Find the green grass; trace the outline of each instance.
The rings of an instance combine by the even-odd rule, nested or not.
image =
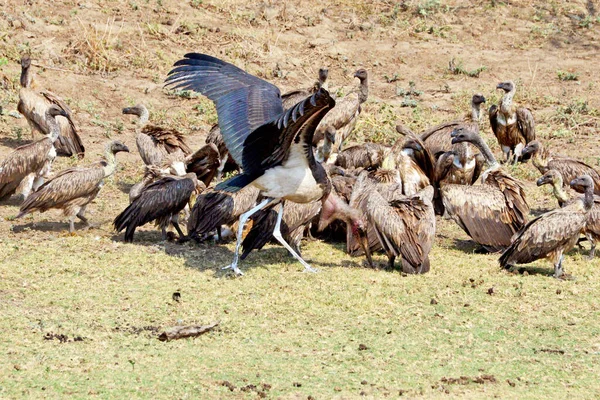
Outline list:
[[[574,282],[560,282],[549,277],[551,266],[541,261],[528,267],[524,276],[499,270],[495,255],[472,255],[473,246],[452,222],[440,221],[439,237],[432,253],[432,272],[422,276],[404,276],[397,272],[364,268],[362,259],[352,259],[342,252],[342,246],[313,241],[305,245],[304,255],[321,272],[309,275],[278,246],[270,246],[241,264],[246,276],[234,280],[218,269],[230,261],[232,246],[158,244],[158,232],[141,232],[139,244],[125,244],[105,230],[90,230],[73,237],[57,232],[39,232],[40,226],[65,229],[51,213],[12,223],[16,226],[33,221],[39,223],[29,231],[18,231],[3,238],[0,249],[0,280],[1,344],[5,351],[1,371],[0,398],[81,396],[96,395],[101,398],[146,397],[192,398],[255,397],[259,391],[269,398],[356,398],[362,394],[376,398],[399,395],[438,397],[447,393],[463,397],[549,397],[559,392],[574,398],[599,396],[600,313],[598,261],[588,262],[577,251],[566,257],[566,270],[578,277]],[[156,337],[163,329],[179,324],[205,324],[220,320],[219,328],[198,338],[162,343]],[[43,338],[47,334],[67,335],[67,343]],[[93,206],[97,223],[106,204]],[[472,382],[491,374],[496,382]],[[183,295],[180,303],[170,299],[175,290]]]

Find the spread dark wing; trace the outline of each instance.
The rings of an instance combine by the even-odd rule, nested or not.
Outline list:
[[[166,85],[170,87],[197,91],[215,102],[218,116],[220,129],[229,152],[238,164],[244,166],[243,157],[244,143],[251,133],[266,123],[275,120],[283,111],[280,92],[277,87],[255,76],[249,74],[233,65],[208,55],[195,53],[188,53],[180,60],[175,63],[166,80]]]
[[[488,113],[489,117],[490,124],[493,132],[497,138],[498,126],[497,116],[498,112],[498,108],[496,105],[492,105],[489,109]]]
[[[279,164],[284,160],[293,141],[298,142],[302,136],[304,143],[311,143],[316,127],[329,110],[335,106],[335,102],[325,89],[320,89],[317,93],[287,110],[276,119],[259,127],[248,136],[243,146],[243,163],[242,167],[246,175],[255,176],[260,176],[266,169]]]
[[[517,118],[517,122],[520,130],[527,143],[535,140],[535,124],[533,116],[530,110],[524,107],[518,107],[516,111]]]

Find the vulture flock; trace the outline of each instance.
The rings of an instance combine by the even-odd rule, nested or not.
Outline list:
[[[145,167],[145,175],[129,192],[130,204],[113,220],[116,232],[125,231],[124,241],[134,242],[136,228],[152,221],[161,229],[163,239],[174,238],[170,225],[176,230],[179,242],[217,240],[233,233],[236,242],[233,260],[226,268],[242,275],[239,264],[250,252],[274,240],[284,246],[308,271],[316,271],[301,257],[301,240],[305,235],[326,230],[324,237],[344,235],[348,254],[364,257],[373,266],[372,253],[383,250],[389,260],[389,269],[397,266],[406,273],[424,274],[432,268],[429,257],[436,231],[436,214],[454,220],[485,252],[498,252],[500,266],[507,268],[545,258],[552,260],[555,278],[564,278],[563,255],[582,240],[589,240],[593,257],[600,233],[600,174],[580,160],[553,154],[536,138],[534,118],[530,110],[512,102],[517,89],[514,81],[500,82],[496,88],[503,91],[501,101],[488,109],[489,122],[505,157],[500,164],[479,132],[484,96],[476,93],[471,99],[471,111],[463,119],[447,122],[417,134],[398,124],[398,140],[391,146],[369,143],[347,146],[369,92],[368,72],[361,68],[354,73],[359,85],[344,97],[334,98],[327,89],[328,69],[319,69],[318,80],[313,86],[282,94],[276,86],[216,57],[191,52],[176,62],[166,79],[166,88],[196,91],[215,102],[219,122],[208,133],[205,145],[196,151],[187,146],[184,136],[175,130],[151,124],[149,111],[142,103],[121,111],[139,118],[136,129],[136,145]],[[76,218],[91,227],[85,213],[87,205],[99,194],[105,178],[115,173],[117,153],[130,150],[117,140],[106,144],[104,160],[51,173],[52,161],[58,156],[84,158],[85,147],[67,104],[52,92],[36,90],[29,57],[22,60],[18,111],[27,119],[33,134],[40,133],[42,138],[14,150],[0,164],[0,201],[18,193],[23,199],[17,218],[54,208],[62,210],[73,233]],[[509,174],[505,164],[529,161],[543,174],[536,184],[551,186],[559,207],[532,219],[523,184]],[[570,188],[582,195],[571,195]]]

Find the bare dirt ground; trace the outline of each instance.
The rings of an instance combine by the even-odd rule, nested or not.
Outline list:
[[[119,155],[119,170],[88,209],[92,221],[102,223],[99,229],[78,232],[76,239],[65,235],[67,224],[55,210],[14,221],[19,206],[14,198],[0,204],[0,240],[5,271],[11,270],[10,284],[0,285],[0,303],[17,305],[22,299],[13,286],[28,281],[13,270],[24,262],[43,273],[44,265],[78,265],[77,258],[62,261],[61,251],[72,251],[93,265],[96,252],[129,252],[103,262],[135,265],[137,260],[151,263],[188,252],[186,264],[193,264],[192,273],[211,271],[230,257],[230,247],[154,246],[160,235],[149,226],[142,229],[139,238],[146,246],[123,245],[111,229],[112,219],[126,206],[128,188],[142,176],[142,164],[135,148],[133,119],[121,114],[121,108],[143,101],[150,109],[152,122],[180,128],[193,148],[199,148],[217,116],[210,102],[203,98],[178,95],[163,90],[163,82],[172,64],[188,52],[202,52],[220,57],[279,86],[284,91],[312,85],[320,67],[329,67],[329,88],[341,96],[354,86],[352,74],[360,66],[370,71],[370,94],[353,139],[359,142],[367,139],[391,143],[396,137],[394,126],[399,121],[416,131],[460,116],[468,110],[470,95],[480,91],[492,105],[500,98],[495,83],[510,79],[518,83],[516,101],[531,108],[537,124],[537,135],[554,151],[583,159],[597,168],[600,163],[598,130],[600,126],[600,7],[596,1],[442,1],[434,0],[382,1],[264,2],[250,3],[237,0],[34,1],[0,0],[0,158],[32,139],[26,120],[13,117],[18,100],[20,56],[32,55],[38,87],[60,94],[72,108],[87,150],[83,164],[96,162],[108,140],[121,139],[133,152]],[[440,232],[431,269],[468,264],[468,238],[449,222],[440,220]],[[531,165],[521,165],[511,170],[525,182],[534,210],[554,207],[554,201],[533,183],[538,174]],[[440,395],[462,383],[441,379],[443,368],[433,385],[424,377],[405,383],[412,395]],[[360,391],[347,391],[343,380],[340,387],[317,388],[315,393],[328,397],[355,397]],[[38,381],[12,377],[16,384],[0,395],[35,394],[23,387]],[[307,396],[308,388],[290,384],[277,389],[278,396]],[[310,243],[308,252],[326,263],[329,247]],[[79,388],[56,386],[52,395],[93,393]],[[355,261],[335,250],[334,265],[356,265]],[[480,397],[486,391],[467,379],[470,389],[460,392]],[[491,275],[497,274],[494,257],[481,256]],[[78,161],[58,158],[52,170],[57,171]],[[482,129],[490,144],[495,143],[486,117]],[[157,317],[157,323],[178,322],[172,313]],[[493,393],[512,397],[511,384]],[[376,397],[386,391],[364,388],[365,394]],[[23,367],[12,356],[13,376]],[[94,391],[118,397],[121,391]],[[5,339],[6,346],[28,346]],[[221,395],[229,392],[226,385],[220,385]],[[135,371],[135,361],[129,360],[128,368]],[[449,71],[451,60],[460,68]],[[201,393],[215,395],[208,386]],[[43,308],[30,312],[43,316]],[[444,279],[439,269],[433,276]],[[447,260],[442,253],[455,254]],[[17,319],[18,309],[9,313]],[[581,269],[586,263],[577,258]],[[591,308],[597,313],[597,301]]]

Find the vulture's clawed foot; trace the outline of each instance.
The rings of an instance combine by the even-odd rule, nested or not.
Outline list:
[[[181,236],[177,239],[176,243],[179,244],[183,244],[190,241],[191,239],[191,237],[189,236]]]
[[[558,280],[565,281],[572,281],[576,280],[575,276],[566,273],[562,273],[562,274],[558,276],[554,275],[552,276]]]
[[[86,231],[90,229],[96,229],[100,228],[100,224],[98,223],[91,223],[86,221],[86,226],[82,228],[82,230]]]

